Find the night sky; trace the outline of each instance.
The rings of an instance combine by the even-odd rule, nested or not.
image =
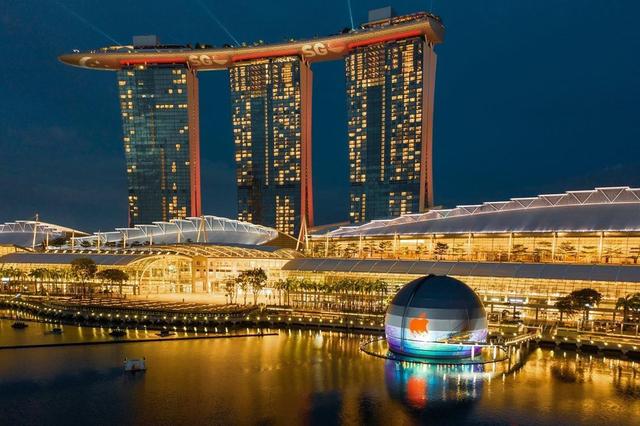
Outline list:
[[[447,29],[445,44],[438,46],[434,143],[435,202],[440,205],[450,206],[602,186],[625,185],[640,186],[640,12],[639,0],[433,0],[433,11],[441,16]],[[85,50],[112,44],[101,31],[123,44],[129,44],[134,34],[157,34],[164,43],[206,43],[221,45],[231,41],[196,0],[174,1],[151,0],[101,1],[61,0],[0,0],[0,85],[0,221],[29,219],[38,211],[42,220],[87,230],[107,230],[127,224],[126,181],[115,73],[70,68],[57,61],[57,55],[76,49]],[[314,191],[317,223],[328,223],[346,220],[348,204],[348,173],[343,62],[314,64]],[[283,0],[257,1],[203,1],[236,38],[249,43],[261,39],[267,42],[332,34],[349,25],[347,1]],[[203,201],[205,214],[235,217],[236,198],[227,72],[200,72],[200,101]],[[431,1],[351,0],[355,23],[365,22],[368,9],[391,4],[399,14],[429,9]]]

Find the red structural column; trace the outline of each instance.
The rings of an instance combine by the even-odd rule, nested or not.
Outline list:
[[[190,215],[194,217],[202,216],[201,206],[200,153],[199,116],[199,101],[198,80],[195,69],[190,69],[187,75],[188,113],[189,139],[190,185],[191,197]]]
[[[301,174],[300,178],[301,192],[301,209],[300,214],[301,218],[300,229],[305,229],[313,225],[313,198],[312,175],[312,89],[313,77],[311,68],[307,61],[301,60],[300,68],[301,80]]]
[[[419,208],[421,212],[433,206],[433,157],[432,153],[434,104],[436,66],[437,58],[433,46],[425,41],[423,68],[423,105],[421,143],[421,156],[420,191]]]

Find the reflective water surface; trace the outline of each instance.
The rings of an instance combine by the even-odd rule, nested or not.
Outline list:
[[[486,366],[453,367],[404,364],[367,355],[358,349],[363,336],[325,332],[284,330],[277,336],[226,339],[9,350],[0,350],[0,424],[319,424],[554,424],[637,424],[640,417],[640,366],[636,363],[559,351],[535,349],[521,368],[506,374]],[[10,321],[0,320],[0,346],[104,338],[101,330],[65,326],[62,337],[45,334],[50,325],[31,323],[27,330],[12,330]],[[123,357],[146,357],[149,371],[134,375],[122,372]]]

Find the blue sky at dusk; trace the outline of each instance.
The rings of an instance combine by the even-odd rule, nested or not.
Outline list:
[[[365,22],[368,9],[391,4],[399,14],[429,9],[431,3],[447,28],[445,43],[438,47],[434,142],[435,204],[451,206],[598,186],[626,185],[640,186],[640,54],[640,2],[633,0],[469,0],[381,1],[351,0],[355,22]],[[101,32],[126,45],[134,34],[157,34],[164,43],[206,43],[221,45],[231,40],[200,5],[198,0],[162,1],[0,0],[0,52],[2,56],[0,110],[0,221],[31,218],[38,211],[43,220],[88,230],[107,230],[127,224],[127,191],[115,73],[76,69],[59,63],[56,56],[74,49],[86,50],[112,44]],[[344,64],[340,61],[314,64],[313,141],[316,222],[329,223],[347,219],[348,177]],[[346,1],[281,0],[229,2],[202,0],[238,40],[250,43],[260,39],[270,42],[334,34],[350,24]],[[235,217],[236,197],[227,72],[200,72],[200,105],[203,201],[204,213]]]

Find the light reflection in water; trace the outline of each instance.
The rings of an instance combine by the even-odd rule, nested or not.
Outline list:
[[[445,366],[407,363],[388,360],[385,363],[385,378],[387,390],[392,398],[401,402],[409,407],[422,410],[432,403],[446,403],[450,401],[475,401],[481,393],[483,382],[494,374],[486,370],[491,366],[479,365],[463,365]]]
[[[422,423],[456,425],[518,424],[569,425],[594,424],[637,425],[640,417],[640,371],[637,363],[593,355],[538,349],[522,357],[525,365],[512,371],[507,362],[472,366],[440,366],[400,363],[365,354],[359,344],[372,336],[291,329],[280,331],[278,336],[247,339],[223,339],[123,345],[109,345],[12,351],[0,350],[0,404],[3,408],[3,424],[36,423],[44,418],[62,418],[73,409],[78,423],[89,424],[97,418],[115,418],[112,423],[165,424],[203,423],[203,416],[218,424],[418,424]],[[8,321],[0,321],[0,345],[34,343],[91,341],[95,339],[112,341],[108,329],[85,328],[83,338],[78,327],[65,325],[61,337],[44,333],[50,326],[33,323],[25,330],[13,330]],[[121,371],[122,358],[145,356],[151,368],[144,375],[128,376]],[[168,396],[189,395],[172,405]],[[83,410],[77,410],[77,401],[87,401]],[[150,330],[147,336],[155,337],[156,330]]]

